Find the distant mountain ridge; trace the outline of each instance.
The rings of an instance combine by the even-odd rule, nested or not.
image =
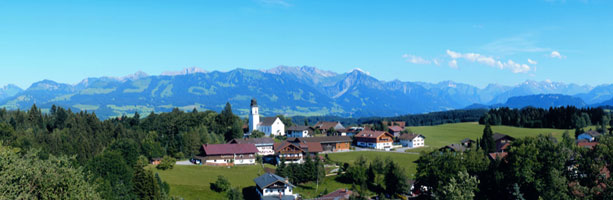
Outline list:
[[[37,82],[24,91],[13,85],[0,88],[0,107],[11,109],[28,109],[33,103],[44,110],[49,108],[54,104],[77,110],[86,110],[95,112],[101,118],[130,114],[169,111],[175,107],[185,110],[220,110],[227,101],[231,103],[235,111],[240,115],[247,116],[250,98],[257,98],[263,115],[334,115],[346,117],[388,116],[439,111],[506,104],[513,106],[581,105],[599,105],[603,102],[613,99],[613,85],[603,85],[593,88],[586,85],[568,84],[546,81],[529,81],[513,86],[491,84],[484,88],[479,88],[471,85],[449,81],[436,83],[393,81],[381,81],[358,69],[345,73],[337,73],[307,66],[299,67],[280,66],[275,68],[264,70],[237,69],[226,72],[214,71],[210,72],[199,68],[190,68],[175,72],[165,72],[160,75],[151,75],[141,72],[122,77],[109,77],[87,78],[74,85],[45,80]]]

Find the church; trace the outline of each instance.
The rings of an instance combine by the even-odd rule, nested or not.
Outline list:
[[[259,114],[259,110],[256,99],[251,99],[251,106],[249,118],[249,135],[253,130],[257,130],[263,132],[267,136],[280,136],[285,135],[285,126],[283,122],[277,117],[264,117],[260,118]]]

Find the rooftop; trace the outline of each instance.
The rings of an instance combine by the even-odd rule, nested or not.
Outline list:
[[[240,154],[257,153],[258,151],[254,144],[203,144],[202,147],[205,152],[207,156],[210,155],[221,155],[236,154]]]

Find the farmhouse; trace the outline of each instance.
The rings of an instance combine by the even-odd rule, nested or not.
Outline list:
[[[267,155],[273,155],[275,154],[274,149],[274,140],[271,138],[263,137],[265,138],[252,138],[238,139],[234,139],[227,143],[234,144],[251,144],[255,145],[258,150],[258,155],[266,156]]]
[[[288,138],[287,142],[288,141],[294,143],[299,143],[303,142],[312,143],[319,143],[323,149],[323,151],[335,152],[340,151],[345,151],[349,150],[351,145],[352,141],[351,137],[347,136],[328,136],[326,137],[320,137],[298,138]]]
[[[590,142],[593,142],[597,137],[601,136],[601,133],[592,130],[581,134],[577,137],[577,140],[586,140]]]
[[[387,132],[381,131],[364,130],[359,133],[355,136],[355,140],[357,141],[357,146],[377,149],[381,149],[390,150],[392,146],[393,140],[393,135]]]
[[[402,131],[403,131],[403,128],[399,126],[391,126],[389,127],[388,127],[390,134],[391,134],[395,137],[399,137],[400,136]]]
[[[309,156],[313,157],[317,155],[317,153],[322,152],[322,148],[320,143],[312,142],[305,142],[295,143],[284,141],[280,143],[275,143],[275,153],[277,156],[277,163],[281,163],[285,159],[285,164],[294,163],[304,163],[304,157]]]
[[[406,126],[406,122],[404,121],[382,121],[382,123],[388,126],[398,126],[402,128],[403,130]]]
[[[203,144],[199,155],[194,157],[195,163],[201,163],[207,165],[214,165],[229,166],[245,164],[255,164],[256,155],[259,151],[254,144]]]
[[[425,136],[424,136],[420,134],[403,134],[398,138],[400,143],[403,147],[415,148],[419,147],[423,147],[425,143]]]
[[[286,179],[274,174],[270,173],[265,174],[260,176],[254,179],[256,185],[256,189],[262,200],[292,200],[296,199],[298,195],[293,193],[293,188],[296,187]]]
[[[341,129],[345,129],[345,127],[339,122],[328,122],[322,121],[324,122],[319,122],[315,124],[314,128],[318,130],[323,134],[327,134],[327,131],[331,129],[336,130]]]
[[[462,140],[461,143],[463,146],[468,147],[472,147],[473,144],[475,144],[475,141],[469,138],[466,138]]]
[[[448,145],[439,149],[441,151],[459,152],[463,152],[469,149],[464,146],[459,144],[451,144],[449,145]]]
[[[273,136],[285,135],[285,126],[283,122],[277,117],[264,117],[260,118],[259,114],[259,110],[256,99],[251,99],[251,106],[249,118],[249,135],[253,130],[257,130],[265,133],[266,136],[274,135]]]
[[[314,133],[314,129],[310,127],[306,126],[301,126],[296,125],[289,127],[287,130],[287,137],[294,137],[298,138],[305,137],[312,137]]]
[[[512,137],[504,134],[499,133],[495,133],[492,137],[494,140],[496,144],[496,151],[498,152],[502,152],[509,146],[511,141],[515,140],[516,139]]]

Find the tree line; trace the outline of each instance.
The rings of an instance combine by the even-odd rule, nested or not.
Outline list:
[[[202,144],[224,143],[230,139],[242,137],[243,133],[242,126],[246,122],[232,113],[231,105],[227,104],[221,112],[208,111],[200,112],[196,110],[185,112],[176,108],[167,113],[152,113],[142,118],[138,112],[131,116],[123,116],[100,121],[95,114],[84,111],[76,112],[55,105],[44,112],[34,104],[28,111],[0,109],[0,143],[15,153],[14,157],[21,158],[33,163],[48,162],[59,159],[62,167],[75,171],[75,177],[91,184],[94,189],[92,198],[81,196],[85,199],[95,199],[99,197],[105,199],[170,199],[168,183],[162,182],[159,176],[144,168],[152,158],[159,158],[165,156],[165,160],[186,158],[197,154]],[[3,179],[0,188],[18,185],[21,180]],[[14,173],[1,166],[0,176],[6,173]],[[11,199],[16,196],[0,196],[0,199],[6,198]]]
[[[613,199],[613,179],[608,175],[613,168],[613,136],[601,136],[598,140],[599,144],[592,148],[579,147],[569,133],[565,131],[561,142],[549,135],[542,135],[514,140],[506,151],[506,156],[489,157],[487,148],[481,147],[489,142],[477,143],[476,147],[463,152],[437,151],[427,153],[423,152],[418,160],[415,188],[422,194],[419,198],[426,199]],[[488,130],[484,130],[484,136],[489,135]]]
[[[518,109],[512,109],[507,107],[503,108],[491,109],[479,119],[479,124],[502,125],[531,128],[546,128],[569,129],[583,128],[592,125],[609,125],[610,115],[601,108],[579,108],[572,106],[567,106],[565,107],[553,107],[548,109],[529,107]]]

